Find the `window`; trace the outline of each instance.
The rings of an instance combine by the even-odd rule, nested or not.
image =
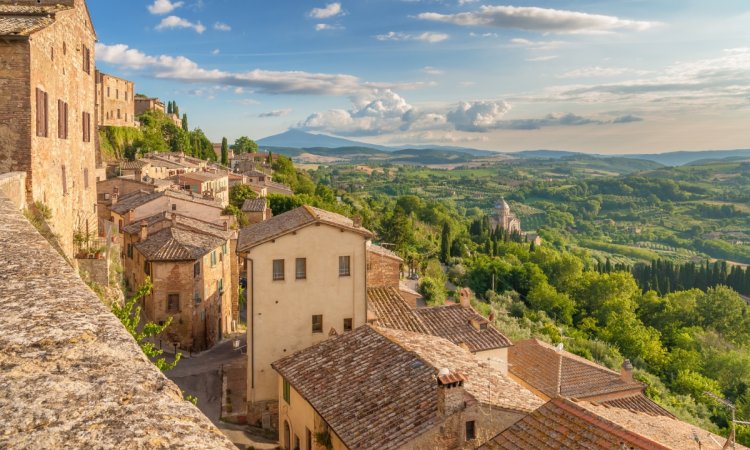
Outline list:
[[[289,382],[285,379],[283,379],[283,395],[284,401],[288,404],[290,404],[290,392],[291,390]]]
[[[344,321],[343,328],[344,332],[347,332],[352,330],[352,319],[350,318],[345,318]]]
[[[82,114],[82,134],[83,142],[90,142],[91,136],[91,132],[90,128],[91,122],[90,117],[91,117],[90,113],[84,112]]]
[[[201,271],[200,262],[201,261],[199,261],[194,264],[194,277],[196,277],[200,276]]]
[[[41,137],[48,137],[48,94],[44,91],[38,88],[36,90],[36,136]]]
[[[89,187],[89,173],[88,168],[84,168],[83,174],[84,178],[84,189],[88,189]]]
[[[217,255],[215,250],[213,251],[212,252],[210,258],[211,267],[215,267],[217,262]]]
[[[62,100],[58,100],[58,138],[63,139],[68,139],[68,104]]]
[[[110,87],[108,85],[107,87],[107,96],[108,98],[111,97]]]
[[[194,302],[196,305],[200,304],[202,300],[201,299],[200,294],[199,292],[195,292],[194,295]],[[201,317],[201,320],[203,320],[203,317]],[[202,313],[203,315],[203,312]]]
[[[321,315],[313,315],[312,318],[312,332],[315,333],[322,333],[323,331],[323,316]]]
[[[350,276],[350,256],[339,256],[339,276]]]
[[[127,246],[127,256],[132,259],[133,255],[133,245],[132,243],[128,243]]]
[[[224,290],[223,283],[223,279],[219,279],[218,281],[217,279],[217,291],[220,293],[218,294],[222,294]]]
[[[476,438],[476,436],[475,421],[467,421],[465,425],[466,431],[466,440],[472,440]]]
[[[179,294],[168,294],[167,303],[167,312],[170,313],[176,313],[180,311]]]
[[[125,99],[125,101],[128,101],[129,93],[126,89],[124,93]],[[126,115],[126,120],[127,118],[127,113]]]
[[[121,111],[118,107],[117,112],[117,118],[118,120],[121,119]]]
[[[150,268],[151,270],[150,264],[148,261],[144,260],[144,268],[143,266],[144,274],[146,275],[150,275]]]
[[[222,245],[222,251],[224,255],[225,253],[225,256],[228,252],[228,247],[226,243]]]
[[[172,211],[175,211],[177,209],[177,205],[176,204],[172,204],[171,207]]]
[[[116,89],[116,97],[115,95],[116,99],[120,100],[119,99],[119,89]]]
[[[277,260],[273,260],[273,280],[275,281],[280,280],[284,280],[284,261],[283,259],[279,259]]]
[[[68,194],[67,187],[67,183],[66,168],[63,164],[63,166],[61,166],[61,183],[62,185],[63,195],[67,195]]]
[[[295,262],[295,269],[296,279],[306,279],[306,258],[297,258]]]
[[[82,66],[84,72],[88,74],[90,74],[90,67],[91,59],[90,50],[87,46],[82,46],[83,65]]]
[[[312,450],[312,434],[310,430],[306,428],[305,431],[306,429],[305,437],[306,435],[305,442],[305,449],[308,450]]]

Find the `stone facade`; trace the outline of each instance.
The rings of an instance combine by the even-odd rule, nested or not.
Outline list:
[[[394,253],[374,245],[368,248],[367,259],[367,273],[368,287],[390,287],[399,288],[400,282],[400,267],[403,260]]]
[[[46,9],[57,3],[52,21],[47,26],[32,32],[27,36],[16,36],[0,40],[0,118],[0,172],[23,171],[27,173],[26,188],[28,200],[42,202],[50,208],[52,216],[49,222],[53,232],[59,235],[62,249],[70,256],[74,253],[73,233],[83,222],[94,221],[91,226],[96,228],[95,193],[96,151],[95,82],[94,58],[95,32],[84,0],[41,1]],[[39,5],[37,1],[0,0],[0,5],[26,4]]]
[[[26,204],[26,172],[10,172],[12,173],[0,174],[0,193],[12,201],[16,208],[20,210],[23,209]]]
[[[508,233],[521,233],[521,223],[517,216],[512,212],[508,203],[502,198],[496,205],[494,214],[490,218],[490,222],[493,229],[500,228]]]
[[[97,70],[95,79],[96,81],[96,113],[99,126],[119,126],[136,127],[135,117],[134,82],[103,73]]]
[[[158,98],[154,98],[140,97],[136,96],[134,108],[135,108],[135,115],[137,116],[146,112],[147,111],[161,111],[163,114],[165,111],[165,106],[163,102]]]

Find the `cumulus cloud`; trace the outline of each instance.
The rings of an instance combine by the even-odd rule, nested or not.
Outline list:
[[[326,19],[338,16],[344,13],[340,3],[337,2],[333,3],[328,3],[325,7],[321,8],[313,8],[308,14],[309,17],[317,19]]]
[[[475,11],[452,14],[443,14],[431,12],[420,13],[418,19],[447,23],[464,26],[520,29],[530,31],[560,33],[605,33],[623,30],[643,31],[658,26],[659,22],[628,20],[612,16],[592,14],[574,11],[562,10],[534,7],[496,6],[490,6],[484,5]]]
[[[184,2],[182,1],[171,2],[170,0],[155,0],[153,4],[152,4],[147,7],[148,11],[152,14],[159,15],[168,13],[184,5]]]
[[[620,116],[612,120],[613,125],[614,124],[622,124],[626,123],[639,122],[644,120],[643,118],[630,114],[626,115]]]
[[[192,29],[201,35],[205,31],[206,27],[199,22],[194,23],[180,17],[172,15],[165,18],[154,28],[157,30],[161,30],[179,28],[185,28]]]
[[[411,34],[391,31],[385,34],[376,35],[375,38],[380,41],[418,41],[430,43],[437,43],[449,39],[449,35],[444,33],[432,32],[424,32],[420,34]]]
[[[225,23],[219,22],[215,22],[213,26],[214,29],[218,31],[222,31],[227,32],[232,30],[231,26]]]
[[[422,68],[423,72],[429,75],[437,76],[439,75],[443,75],[445,72],[443,70],[430,66],[426,66]]]
[[[214,69],[206,69],[184,56],[149,55],[123,44],[109,45],[96,43],[96,57],[99,62],[115,65],[122,69],[140,71],[155,78],[168,79],[191,83],[204,83],[249,88],[266,94],[329,95],[352,95],[370,92],[374,89],[387,88],[389,84],[367,83],[352,75],[316,73],[300,71],[271,71],[258,69],[244,72],[230,72]]]
[[[282,109],[278,110],[273,110],[271,111],[258,114],[259,119],[260,118],[268,118],[281,117],[286,116],[292,112],[292,109]]]
[[[316,31],[333,30],[340,30],[344,28],[343,26],[339,25],[335,25],[323,23],[317,23],[314,27]]]
[[[453,125],[457,130],[461,131],[482,132],[497,127],[503,116],[512,108],[509,104],[503,101],[485,101],[465,102],[461,101],[456,108],[447,112],[446,117],[447,121]]]

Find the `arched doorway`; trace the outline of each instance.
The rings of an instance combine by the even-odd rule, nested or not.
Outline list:
[[[286,450],[290,450],[291,442],[291,436],[290,427],[288,421],[284,420],[284,438],[282,444],[284,449]]]

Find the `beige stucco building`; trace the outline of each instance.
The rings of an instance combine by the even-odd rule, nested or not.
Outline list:
[[[201,196],[206,199],[214,200],[220,203],[225,207],[229,204],[229,183],[227,173],[209,172],[193,172],[183,174],[177,175],[175,181],[180,188]]]
[[[88,221],[91,228],[96,229],[96,199],[95,176],[97,158],[96,139],[94,47],[96,36],[85,0],[0,0],[0,105],[0,173],[15,171],[26,172],[27,201],[44,203],[51,211],[49,222],[53,232],[59,235],[62,249],[70,256],[75,252],[74,231]]]
[[[97,124],[100,126],[119,126],[136,127],[135,115],[134,82],[98,71],[97,69],[95,78],[96,82],[96,104]]]
[[[276,429],[278,399],[276,374],[271,367],[271,362],[336,335],[348,332],[366,323],[366,261],[367,245],[372,233],[361,226],[359,222],[333,213],[308,206],[303,206],[240,231],[238,251],[246,260],[247,275],[248,359],[247,393],[248,409],[248,422]]]

